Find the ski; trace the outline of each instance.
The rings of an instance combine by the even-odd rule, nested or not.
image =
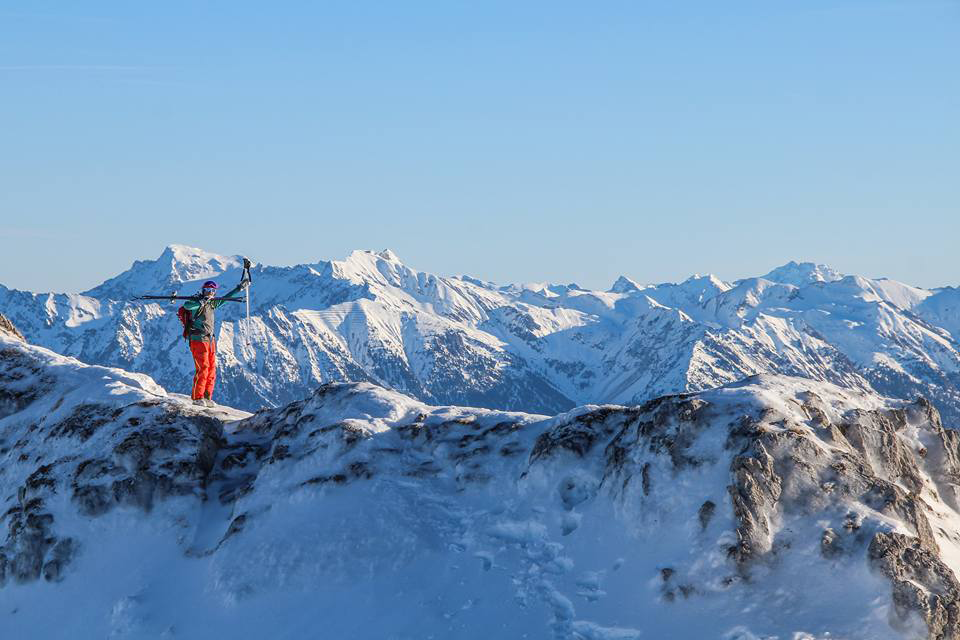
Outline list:
[[[132,298],[131,301],[144,300],[198,300],[198,296],[181,296],[170,295],[166,296],[143,296]],[[207,300],[224,301],[245,302],[247,298],[236,298],[214,297]]]

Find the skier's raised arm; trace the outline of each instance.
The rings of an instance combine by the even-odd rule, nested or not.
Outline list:
[[[237,286],[223,296],[210,302],[212,303],[216,309],[230,299],[235,299],[239,297],[239,294],[249,287],[250,283],[249,275],[249,266],[250,262],[245,257],[244,262],[245,264],[243,274],[241,279]]]
[[[230,299],[235,299],[240,297],[239,294],[248,286],[248,282],[246,280],[242,280],[236,287],[218,299],[214,299],[209,302],[215,308],[221,306]]]

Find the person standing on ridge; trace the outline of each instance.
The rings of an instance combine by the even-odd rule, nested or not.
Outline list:
[[[185,335],[188,339],[196,368],[191,395],[195,405],[214,407],[212,399],[216,376],[215,310],[229,299],[249,287],[250,281],[245,267],[244,277],[236,287],[220,299],[214,297],[219,286],[213,281],[204,282],[200,293],[183,304],[182,309],[189,313],[189,321],[185,326]]]

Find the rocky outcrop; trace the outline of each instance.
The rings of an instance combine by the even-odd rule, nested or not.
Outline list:
[[[69,495],[81,516],[101,516],[120,504],[149,512],[156,502],[174,496],[191,496],[203,501],[206,481],[223,441],[221,422],[211,417],[179,411],[168,403],[134,403],[121,409],[98,405],[82,404],[63,419],[35,431],[36,439],[19,439],[7,452],[8,456],[15,455],[23,465],[33,462],[36,466],[17,490],[17,498],[0,519],[7,529],[6,540],[0,543],[0,565],[6,565],[8,575],[20,583],[38,579],[59,580],[80,546],[77,540],[58,533],[56,518],[46,505],[57,496]],[[59,443],[75,443],[77,453],[45,461],[43,444],[56,451]],[[114,443],[105,452],[98,447],[82,447],[99,431],[105,431],[98,440]],[[30,445],[35,442],[41,445],[38,449]]]
[[[222,420],[155,393],[160,390],[147,378],[132,378],[123,372],[84,365],[28,346],[8,336],[0,345],[0,475],[0,533],[0,570],[0,581],[63,580],[73,558],[82,550],[84,542],[61,530],[63,498],[68,498],[80,516],[97,517],[121,505],[149,512],[158,501],[177,496],[203,500],[207,477],[223,444]]]
[[[133,405],[128,410],[111,412],[120,424],[134,425],[136,429],[129,432],[113,447],[108,456],[82,459],[70,466],[72,497],[81,512],[88,515],[101,515],[117,505],[128,505],[149,511],[155,502],[171,496],[193,495],[202,499],[206,479],[213,467],[214,460],[223,443],[221,422],[209,417],[198,415],[183,415],[166,404]]]
[[[774,539],[774,523],[770,522],[777,512],[777,504],[782,492],[782,482],[774,469],[774,459],[767,453],[762,444],[757,443],[749,455],[739,455],[734,458],[730,469],[733,482],[727,487],[737,523],[737,545],[730,550],[742,569],[753,558],[771,551]]]
[[[17,339],[23,342],[26,342],[25,338],[15,326],[0,312],[0,333]]]
[[[954,572],[938,556],[936,552],[924,547],[918,539],[895,533],[876,533],[869,546],[870,563],[891,580],[893,587],[893,603],[896,616],[892,621],[895,626],[910,632],[909,622],[912,616],[918,615],[926,625],[930,640],[955,640],[960,637],[960,585]]]
[[[957,515],[957,492],[960,488],[960,437],[942,426],[938,412],[924,399],[892,407],[851,391],[817,389],[814,383],[798,381],[794,389],[779,388],[776,404],[731,402],[720,393],[668,396],[636,409],[599,409],[559,424],[539,437],[530,457],[534,462],[555,456],[589,457],[599,446],[604,452],[604,486],[623,499],[653,505],[664,502],[690,503],[690,517],[704,533],[715,519],[717,497],[713,493],[698,502],[685,499],[675,488],[684,471],[722,465],[728,469],[727,501],[735,526],[734,544],[727,549],[733,570],[725,582],[751,581],[758,569],[764,574],[776,568],[795,547],[814,544],[826,559],[860,557],[890,580],[894,598],[891,625],[906,630],[911,620],[922,619],[932,638],[960,638],[957,613],[960,602],[955,570],[943,562],[945,545],[953,557],[960,538],[944,514]],[[810,522],[823,523],[814,540],[801,540],[795,532]],[[775,379],[758,376],[740,385],[780,386]],[[719,428],[725,432],[721,448],[704,446]],[[576,493],[573,481],[563,489],[565,494]],[[611,425],[616,425],[616,435],[609,439]]]

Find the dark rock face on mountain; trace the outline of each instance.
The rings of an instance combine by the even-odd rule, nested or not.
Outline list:
[[[727,283],[713,276],[696,276],[677,284],[644,285],[621,277],[610,291],[589,291],[575,285],[515,285],[500,287],[469,277],[442,277],[408,268],[391,252],[356,251],[344,260],[285,267],[256,266],[249,321],[241,304],[228,305],[218,310],[220,369],[218,399],[246,410],[289,405],[327,382],[370,382],[434,404],[452,404],[553,414],[590,402],[636,404],[670,393],[704,390],[762,373],[803,377],[907,400],[923,395],[936,406],[948,424],[960,423],[960,307],[957,289],[924,290],[889,280],[844,276],[822,265],[789,263],[761,277]],[[240,278],[240,259],[172,245],[157,260],[136,262],[128,271],[81,295],[28,293],[0,288],[0,308],[31,342],[89,362],[149,374],[168,390],[187,391],[194,367],[175,315],[177,305],[128,301],[142,292],[192,294],[205,279],[214,278],[229,287]]]
[[[26,345],[18,338],[6,337],[0,340],[0,457],[2,461],[2,519],[7,535],[0,545],[0,583],[8,579],[21,584],[42,578],[57,582],[83,544],[61,527],[62,509],[68,505],[79,516],[100,516],[118,506],[136,507],[148,513],[156,502],[175,496],[203,497],[203,486],[223,442],[221,421],[189,410],[166,398],[165,392],[145,376],[89,366]]]
[[[212,624],[235,638],[323,627],[332,638],[426,637],[482,638],[494,635],[608,640],[646,637],[957,638],[960,546],[960,440],[927,401],[898,402],[820,382],[777,376],[758,376],[711,391],[665,396],[638,406],[587,406],[553,417],[427,404],[366,383],[324,385],[303,400],[252,415],[221,408],[199,409],[167,393],[146,376],[92,367],[6,337],[0,339],[0,387],[6,407],[0,418],[0,630],[11,637],[90,637],[204,637]],[[55,627],[45,609],[59,611]]]
[[[16,327],[2,314],[0,314],[0,332],[8,336],[16,338],[22,341],[26,341],[24,337]]]
[[[898,533],[877,533],[871,543],[869,550],[872,565],[876,567],[893,582],[893,599],[896,616],[895,624],[908,621],[918,613],[926,624],[927,637],[936,639],[953,640],[960,636],[960,585],[954,572],[933,552],[916,539]],[[903,630],[909,632],[910,628],[904,625]]]

